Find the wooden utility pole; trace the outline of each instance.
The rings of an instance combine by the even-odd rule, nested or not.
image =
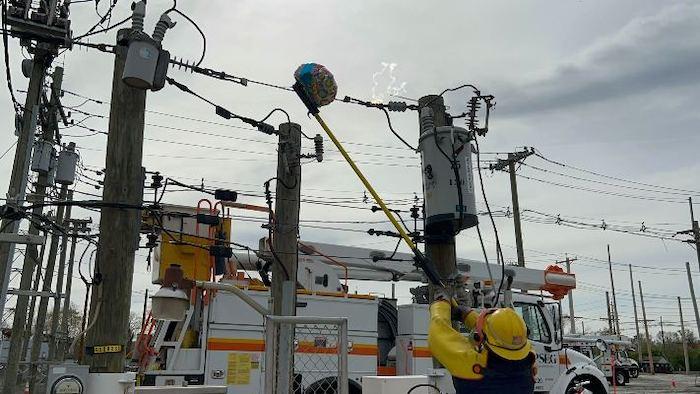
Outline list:
[[[65,358],[65,351],[67,351],[68,329],[68,320],[70,316],[71,295],[72,287],[72,276],[74,268],[75,256],[75,250],[77,243],[77,234],[80,232],[89,232],[88,224],[92,223],[92,218],[88,219],[71,219],[72,229],[72,242],[68,266],[67,272],[66,291],[65,289],[64,303],[61,320],[60,331],[61,332],[60,343],[59,359],[62,360]],[[88,295],[86,292],[86,298]]]
[[[686,332],[684,326],[683,312],[681,302],[681,298],[677,297],[679,312],[680,321],[681,329],[681,336],[684,356],[685,368],[685,374],[689,374],[690,370],[688,350]]]
[[[614,335],[614,330],[612,320],[612,315],[610,305],[610,300],[609,293],[607,290],[605,293],[606,299],[607,317],[609,328],[609,332]]]
[[[695,245],[695,249],[696,251],[699,269],[700,269],[700,227],[697,220],[695,220],[693,206],[692,197],[688,197],[689,203],[691,219],[691,229]]]
[[[613,308],[613,313],[615,324],[616,331],[615,331],[618,336],[620,335],[620,329],[618,312],[616,298],[616,294],[615,290],[613,273],[611,259],[610,250],[610,246],[608,243],[607,248],[608,262],[612,294]]]
[[[273,315],[296,316],[296,292],[298,257],[298,247],[301,171],[300,161],[301,149],[301,126],[292,122],[279,125],[278,159],[272,245],[271,251],[275,262],[272,266],[272,281]],[[274,383],[276,393],[291,391],[294,358],[293,340],[294,328],[289,325],[283,325],[280,330],[275,349],[275,357],[278,373]]]
[[[3,384],[3,394],[14,394],[20,359],[22,356],[21,352],[29,300],[29,296],[18,294],[15,309],[13,324],[13,329],[5,374],[6,378]],[[20,290],[29,290],[31,285],[35,268],[41,270],[41,262],[37,255],[37,249],[35,245],[26,245],[25,256],[20,284]],[[48,184],[49,176],[48,172],[40,172],[35,187],[35,194],[31,196],[32,202],[39,205],[32,209],[31,215],[36,218],[41,216],[43,212],[43,204],[47,189],[50,185]],[[30,88],[35,79],[43,85],[43,76],[46,63],[50,57],[39,57],[35,55],[35,62],[30,83]],[[63,75],[63,68],[57,66],[54,70],[52,88],[53,92],[58,98]],[[43,123],[42,128],[42,141],[54,142],[54,128]],[[33,116],[38,116],[39,107],[35,105],[31,107],[25,107],[25,115],[32,108],[31,112],[38,112],[25,117],[27,122],[34,122]],[[40,230],[35,221],[31,222],[28,233],[34,235],[38,235]],[[28,132],[33,140],[34,135],[32,127]],[[36,96],[40,96],[40,90]],[[41,336],[41,332],[36,334]]]
[[[508,153],[508,159],[500,159],[494,164],[490,165],[491,170],[504,170],[507,165],[508,168],[510,179],[512,201],[515,233],[516,245],[518,262],[518,266],[525,267],[524,251],[522,235],[519,201],[518,194],[516,172],[516,164],[535,153],[534,150],[525,149],[523,151]]]
[[[575,316],[574,311],[574,307],[573,294],[572,290],[569,290],[568,295],[569,308],[570,322],[570,334],[576,334]],[[565,261],[566,265],[567,273],[571,273],[571,262],[576,259],[571,259],[567,256]]]
[[[58,344],[57,359],[62,362],[65,358],[66,347],[68,338],[68,321],[70,317],[72,283],[75,258],[75,251],[77,243],[77,236],[78,232],[84,232],[88,231],[87,224],[92,222],[92,219],[86,220],[71,219],[71,245],[66,276],[66,282],[60,327],[56,340]]]
[[[88,347],[103,345],[122,345],[122,352],[116,353],[86,355],[85,361],[93,372],[116,373],[123,371],[127,347],[135,254],[138,248],[141,211],[133,208],[142,206],[144,174],[142,166],[144,121],[146,98],[146,90],[131,87],[121,81],[127,53],[128,38],[133,29],[121,29],[117,34],[110,112],[103,193],[103,203],[122,205],[129,208],[105,207],[101,209],[100,230],[96,261],[98,283],[93,284],[90,312],[90,318],[94,325],[87,333],[86,343]]]
[[[38,367],[39,356],[42,344],[44,341],[44,331],[48,306],[49,297],[43,296],[39,298],[39,304],[34,332],[31,343],[30,364],[30,391],[35,393],[35,378]],[[51,237],[51,243],[42,282],[42,292],[47,293],[51,292],[53,278],[58,248],[60,242],[60,233],[55,230]],[[56,221],[59,227],[63,226],[63,218],[66,207],[62,205],[57,208]],[[65,202],[67,195],[67,185],[63,185],[60,190],[59,195],[59,201]],[[57,291],[56,296],[55,303],[60,303],[60,295]]]
[[[638,284],[643,317],[645,331],[647,352],[649,364],[650,371],[653,376],[655,374],[651,346],[651,339],[649,334],[648,325],[648,321],[646,315],[645,307],[644,303],[642,286],[641,281],[638,281]],[[640,351],[641,354],[641,348]]]
[[[24,335],[22,347],[22,352],[23,358],[27,353],[27,349],[28,349],[34,321],[36,302],[39,292],[39,286],[42,275],[41,269],[37,269],[34,274],[34,281],[32,286],[30,303],[29,305],[29,309],[24,330]],[[41,247],[38,260],[43,263],[46,250],[49,246],[46,242]]]
[[[690,269],[689,262],[685,262],[686,270],[689,286],[690,294],[692,300],[697,328],[700,334],[700,315],[698,310],[697,301],[695,295],[692,277]]]
[[[641,343],[641,339],[640,335],[639,324],[636,301],[635,296],[635,290],[632,273],[632,267],[630,263],[629,266],[630,280],[631,288],[633,305],[634,313],[635,325],[637,342],[638,356],[638,360],[640,364],[642,360]]]
[[[65,272],[65,265],[66,261],[69,236],[67,232],[68,226],[70,222],[72,208],[69,204],[65,209],[65,214],[62,220],[62,226],[66,229],[66,233],[61,235],[61,249],[59,261],[55,294],[59,295],[64,294],[63,283]],[[58,345],[58,326],[60,318],[61,302],[61,297],[55,297],[54,302],[50,329],[49,356],[49,360],[55,360],[57,355]],[[66,201],[70,202],[73,198],[73,190],[68,190],[66,196]]]
[[[41,346],[44,341],[44,331],[49,300],[49,297],[43,296],[39,298],[39,304],[34,332],[31,345],[29,377],[30,391],[35,392],[35,376],[39,368],[38,363]],[[59,135],[58,120],[59,107],[60,105],[59,100],[62,84],[63,70],[61,69],[60,73],[53,73],[52,93],[49,103],[49,112],[47,122],[43,127],[47,127],[53,131],[57,140]],[[46,293],[50,293],[53,279],[54,271],[58,249],[61,238],[61,234],[59,230],[54,230],[51,236],[51,243],[42,282],[42,292]],[[62,228],[64,224],[64,213],[71,208],[61,204],[57,209],[56,218],[55,218],[58,228]],[[59,202],[67,202],[68,185],[62,185],[59,192]],[[54,302],[60,303],[59,292],[56,292]]]
[[[455,239],[454,235],[450,236],[431,237],[431,234],[426,234],[425,252],[427,258],[434,266],[440,277],[444,279],[452,277],[457,270],[456,265],[456,258]],[[430,108],[433,114],[434,127],[450,126],[450,122],[447,117],[444,100],[441,96],[433,95],[428,95],[420,98],[418,103],[420,108]],[[430,299],[433,300],[435,287],[431,283],[429,286]],[[448,291],[454,292],[454,284],[447,282]],[[419,126],[419,138],[422,131]]]
[[[32,148],[34,142],[40,101],[46,70],[50,64],[53,57],[50,52],[42,49],[38,49],[34,55],[32,69],[28,89],[23,109],[21,128],[16,145],[13,166],[7,194],[8,199],[13,200],[19,204],[23,204],[26,197],[26,188]],[[0,310],[4,310],[10,275],[14,258],[15,243],[0,243],[0,280],[2,280],[2,291],[0,295]],[[19,233],[19,221],[11,223],[10,219],[3,219],[0,223],[0,229],[7,233]],[[30,247],[28,249],[36,249],[36,247]],[[18,325],[12,325],[16,329]]]
[[[51,63],[53,56],[50,52],[42,49],[37,49],[32,62],[32,73],[29,79],[29,85],[24,103],[24,110],[22,114],[22,122],[15,150],[15,157],[10,178],[10,184],[7,191],[7,198],[23,205],[26,197],[27,183],[27,178],[36,128],[42,89],[47,68]],[[2,280],[2,294],[0,294],[0,311],[5,310],[5,301],[10,280],[10,273],[15,252],[15,243],[0,243],[0,280]],[[10,219],[3,219],[0,223],[0,228],[3,232],[17,234],[19,230],[19,221],[10,224]],[[27,248],[36,250],[36,247],[30,247]]]
[[[662,338],[662,354],[665,355],[665,335],[663,323],[663,316],[660,316],[660,326]]]

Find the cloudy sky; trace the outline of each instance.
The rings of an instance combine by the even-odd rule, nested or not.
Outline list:
[[[610,231],[647,229],[648,235],[689,229],[688,195],[700,196],[697,155],[700,92],[700,6],[692,2],[624,1],[441,1],[294,1],[180,1],[178,7],[200,24],[208,39],[204,66],[251,79],[289,86],[296,66],[311,61],[326,65],[335,75],[341,96],[389,101],[391,90],[413,99],[468,82],[497,97],[488,135],[480,141],[484,162],[524,146],[533,146],[546,158],[568,165],[564,167],[533,156],[518,171],[527,266],[542,268],[566,256],[579,258],[573,265],[580,288],[575,292],[576,314],[589,331],[605,326],[605,291],[610,287],[605,246],[610,243],[623,332],[634,334],[628,263],[633,265],[635,280],[643,281],[647,313],[655,333],[660,318],[676,331],[679,319],[675,296],[682,296],[686,325],[696,328],[683,263],[689,260],[697,281],[700,277],[695,252],[687,243]],[[275,174],[275,139],[216,116],[210,106],[171,87],[148,94],[144,166],[172,178],[260,194],[263,182]],[[348,146],[368,176],[395,208],[406,209],[421,188],[419,159],[390,133],[381,111],[336,102],[322,111],[326,120]],[[283,107],[308,135],[321,132],[293,93],[252,85],[246,87],[171,69],[169,75],[236,113],[259,119],[274,107]],[[304,203],[302,209],[301,239],[390,250],[395,242],[362,233],[369,228],[390,229],[385,223],[315,225],[342,229],[314,229],[314,221],[380,221],[384,218],[369,211]],[[307,198],[366,208],[362,187],[335,149],[326,144],[327,161],[303,165],[302,194]],[[54,62],[65,67],[64,89],[89,97],[109,102],[112,71],[111,55],[75,47]],[[78,144],[84,165],[91,169],[103,168],[106,137],[77,126],[63,131]],[[178,23],[163,43],[177,57],[195,61],[201,54],[201,40],[195,29],[176,16]],[[497,212],[512,210],[507,174],[483,172],[490,207]],[[146,272],[145,252],[138,252],[132,305],[138,312],[151,274]],[[419,132],[416,113],[392,113],[393,126],[408,140],[415,143]],[[253,246],[264,233],[257,222],[236,221],[233,240]],[[86,30],[99,19],[89,4],[73,5],[73,26],[76,34]],[[460,257],[482,258],[476,233],[472,228],[457,236]],[[515,260],[512,218],[495,218],[508,262]],[[0,95],[0,115],[6,124],[1,151],[13,141],[13,118],[8,92]],[[64,104],[92,114],[107,115],[109,106],[66,94]],[[23,55],[13,39],[10,50],[14,89],[27,89],[18,64]],[[463,113],[470,92],[464,90],[444,95],[451,114]],[[147,31],[151,31],[160,13],[171,5],[169,1],[148,1]],[[201,196],[194,192],[168,193],[166,202],[193,206]],[[0,190],[7,190],[13,152],[0,159]],[[388,294],[389,284],[353,284],[352,290]],[[494,235],[485,217],[481,217],[490,257],[494,255]],[[91,116],[83,125],[106,131],[107,119]],[[119,2],[114,12],[114,22],[128,16],[129,2]],[[114,43],[114,32],[91,37],[91,42]],[[400,300],[409,302],[408,286],[399,286]],[[584,229],[552,224],[557,215],[567,223]],[[241,197],[241,201],[259,204],[265,200],[255,197]],[[82,182],[77,191],[101,193]],[[77,289],[75,302],[82,305],[83,289]],[[73,110],[76,122],[86,117]],[[477,205],[484,210],[483,198],[477,197]],[[608,230],[590,227],[607,223]],[[87,169],[84,175],[99,178]]]

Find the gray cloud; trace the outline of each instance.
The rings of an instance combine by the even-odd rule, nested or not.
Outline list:
[[[635,95],[653,96],[676,88],[697,85],[700,81],[700,7],[695,4],[678,4],[665,9],[657,14],[632,20],[615,34],[601,39],[571,58],[561,63],[545,74],[525,84],[504,88],[499,110],[503,117],[512,117],[544,111],[551,111]]]

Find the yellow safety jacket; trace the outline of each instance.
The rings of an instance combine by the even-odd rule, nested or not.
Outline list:
[[[452,327],[451,316],[451,304],[447,301],[436,301],[430,307],[430,314],[431,318],[428,333],[428,345],[433,356],[455,377],[464,379],[475,380],[483,378],[481,371],[486,368],[488,359],[488,351],[484,350],[480,351],[474,341],[467,338]],[[470,329],[474,328],[479,314],[472,310],[465,318],[464,324]]]

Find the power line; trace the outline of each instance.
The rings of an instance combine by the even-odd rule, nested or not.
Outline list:
[[[568,184],[564,184],[523,175],[521,174],[516,174],[516,176],[525,179],[569,189],[585,191],[600,194],[633,199],[660,202],[673,203],[688,204],[686,199],[666,199],[649,196],[644,196],[627,194],[608,191],[607,190],[593,189],[585,187]]]
[[[604,174],[585,169],[550,159],[544,156],[540,150],[536,150],[535,156],[536,156],[545,161],[555,165],[567,168],[608,179],[644,186],[687,193],[688,194],[700,195],[700,191],[676,188],[635,181]]]
[[[594,183],[609,186],[634,190],[655,193],[686,196],[689,194],[686,192],[673,191],[661,190],[655,190],[651,188],[646,188],[624,185],[617,184],[608,182],[585,178],[580,177],[563,173],[542,168],[523,162],[519,164],[526,167],[540,172],[552,174],[580,181]]]

